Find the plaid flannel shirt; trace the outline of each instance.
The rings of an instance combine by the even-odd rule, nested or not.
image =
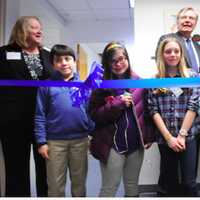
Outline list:
[[[172,135],[176,137],[178,134],[180,129],[187,110],[190,110],[195,112],[198,113],[199,105],[199,100],[200,92],[199,88],[180,88],[184,91],[178,96],[177,96],[169,89],[164,90],[160,89],[149,89],[147,92],[147,108],[149,113],[152,118],[154,114],[159,113],[161,116],[167,128]],[[186,139],[193,138],[198,132],[198,127],[200,123],[200,118],[197,116],[194,121],[192,126],[188,133],[189,135]],[[157,128],[157,142],[160,143],[165,143],[165,140]]]

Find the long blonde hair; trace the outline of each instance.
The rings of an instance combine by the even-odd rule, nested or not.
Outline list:
[[[38,17],[34,16],[21,16],[16,22],[12,30],[10,38],[8,43],[10,44],[14,44],[15,43],[21,47],[23,48],[27,48],[28,46],[27,40],[28,34],[29,23],[31,19],[35,19],[36,20],[41,24],[41,23]]]
[[[161,78],[165,78],[166,76],[166,66],[163,55],[165,46],[170,42],[175,42],[179,45],[181,53],[181,57],[177,67],[181,75],[181,77],[189,77],[188,70],[184,56],[184,51],[182,46],[179,40],[174,37],[167,37],[160,43],[158,47],[157,60],[156,59],[158,72],[156,76],[156,77]]]

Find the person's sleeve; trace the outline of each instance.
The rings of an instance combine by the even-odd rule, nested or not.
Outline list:
[[[7,62],[5,56],[5,50],[2,46],[0,49],[0,79],[8,79],[7,74],[8,74],[7,69],[8,71],[8,67]]]
[[[187,105],[187,109],[195,112],[198,113],[200,102],[199,104],[200,96],[200,88],[196,87],[197,88],[191,88],[192,92],[192,94],[189,98],[188,104]]]
[[[36,105],[35,118],[35,127],[34,131],[36,139],[37,144],[39,145],[46,144],[46,134],[47,136],[46,129],[46,118],[48,110],[48,88],[46,88],[42,87],[38,89]]]
[[[153,89],[148,89],[146,94],[147,100],[147,108],[148,112],[150,115],[151,116],[155,115],[153,114],[159,113],[158,103],[155,95],[157,95],[153,93]]]
[[[87,102],[84,106],[85,111],[87,115],[88,122],[88,126],[89,132],[93,131],[95,127],[95,123],[94,122],[91,118],[90,114],[89,113],[89,102]]]
[[[89,110],[90,115],[92,120],[96,123],[104,124],[105,123],[112,123],[118,119],[126,108],[125,104],[124,103],[119,96],[114,97],[112,96],[102,96],[101,93],[95,92],[93,92],[90,99]]]

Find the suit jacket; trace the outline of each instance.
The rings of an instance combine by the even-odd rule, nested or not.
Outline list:
[[[22,123],[22,127],[25,126],[30,127],[28,126],[33,126],[33,119],[35,111],[35,107],[37,91],[37,87],[30,87],[0,86],[0,126],[5,127],[13,123]],[[8,45],[0,47],[0,79],[9,80],[31,80],[32,78],[26,65],[25,61],[23,57],[22,50],[18,45],[14,44],[12,45]],[[40,56],[43,67],[43,72],[40,78],[42,80],[47,79],[50,75],[52,71],[51,65],[49,61],[49,52],[41,47],[40,52]],[[12,51],[13,55],[10,54]]]
[[[171,33],[161,36],[158,42],[156,52],[156,56],[157,54],[158,47],[160,43],[160,42],[167,38],[168,37],[174,37],[178,39],[182,45],[182,46],[184,50],[184,58],[185,56],[187,66],[191,68],[191,61],[190,61],[188,53],[186,47],[184,39],[180,32],[175,32],[177,33]],[[200,63],[200,45],[197,43],[199,42],[193,41],[194,46],[196,50],[199,60]]]

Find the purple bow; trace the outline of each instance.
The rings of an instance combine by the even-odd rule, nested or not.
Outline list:
[[[87,103],[91,94],[92,90],[92,89],[99,88],[102,82],[102,78],[103,76],[104,70],[101,64],[99,64],[95,62],[93,62],[91,67],[91,71],[89,75],[80,88],[73,88],[70,93],[71,98],[72,102],[72,106],[80,107],[81,104],[83,104]]]

